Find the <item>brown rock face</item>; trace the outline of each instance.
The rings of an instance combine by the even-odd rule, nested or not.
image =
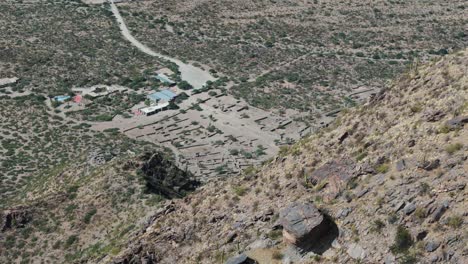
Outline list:
[[[314,185],[320,184],[325,181],[327,182],[326,188],[323,190],[325,195],[326,200],[334,199],[343,189],[347,185],[348,181],[358,174],[357,169],[356,163],[352,160],[348,158],[343,158],[330,161],[326,163],[322,166],[315,170],[308,178],[310,182]]]
[[[324,216],[313,204],[305,203],[294,203],[287,207],[280,212],[280,221],[283,227],[283,238],[286,243],[291,244],[304,249],[308,249],[314,246],[314,244],[318,242],[329,233],[329,225]]]

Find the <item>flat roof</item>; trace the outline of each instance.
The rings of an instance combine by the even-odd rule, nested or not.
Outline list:
[[[165,83],[172,84],[176,83],[169,78],[169,77],[162,73],[160,73],[155,77],[159,80]]]
[[[54,100],[61,102],[62,102],[72,97],[67,95],[66,95],[62,95],[60,96],[56,96],[55,95]]]
[[[151,113],[164,108],[168,106],[169,104],[168,102],[164,102],[166,103],[159,104],[155,106],[152,106],[140,109],[141,112],[146,113],[146,114]]]

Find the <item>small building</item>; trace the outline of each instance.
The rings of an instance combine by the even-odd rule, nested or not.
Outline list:
[[[71,98],[71,96],[65,95],[61,95],[59,96],[55,96],[54,99],[55,101],[60,102],[64,102],[69,99]]]
[[[146,116],[148,116],[164,110],[169,106],[169,102],[166,102],[156,105],[140,109],[141,113],[145,115]]]
[[[160,101],[165,102],[169,102],[173,100],[177,95],[173,92],[169,90],[164,90],[154,93],[148,95],[147,98],[151,101],[156,103]]]
[[[162,82],[163,83],[167,85],[172,86],[176,84],[176,82],[175,82],[169,78],[166,74],[162,73],[158,73],[155,78]]]

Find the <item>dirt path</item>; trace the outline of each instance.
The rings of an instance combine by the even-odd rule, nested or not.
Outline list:
[[[203,87],[207,81],[214,81],[215,79],[208,71],[201,69],[189,64],[187,64],[179,60],[162,54],[154,51],[136,39],[130,32],[125,23],[125,22],[113,0],[109,0],[111,6],[111,10],[115,17],[123,36],[136,47],[143,52],[151,56],[156,57],[173,62],[173,63],[177,64],[181,73],[181,78],[191,84],[196,89]]]

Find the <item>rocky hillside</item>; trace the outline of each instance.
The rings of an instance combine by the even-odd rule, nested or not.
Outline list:
[[[84,159],[76,159],[73,164],[64,165],[47,174],[41,174],[32,182],[23,188],[20,193],[27,194],[27,198],[11,202],[7,208],[0,211],[0,263],[35,263],[39,260],[49,263],[86,263],[90,259],[99,259],[102,255],[117,254],[126,243],[144,225],[147,218],[158,208],[158,204],[166,198],[177,198],[194,189],[199,184],[191,179],[192,175],[177,168],[168,155],[161,152],[151,152],[136,156],[132,153],[123,153],[106,162],[103,158],[100,164],[91,165]],[[138,150],[135,146],[134,151]]]
[[[117,256],[110,255],[94,262],[114,263],[318,263],[465,263],[468,256],[466,224],[468,212],[466,181],[468,132],[465,124],[468,120],[468,49],[445,57],[441,60],[424,65],[415,65],[365,105],[343,113],[332,126],[303,140],[291,147],[282,149],[278,156],[260,168],[247,170],[242,177],[225,181],[211,182],[185,198],[168,202],[154,213],[148,226],[129,241],[127,248]]]

